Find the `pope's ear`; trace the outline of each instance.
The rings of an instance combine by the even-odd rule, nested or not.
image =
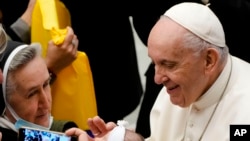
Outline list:
[[[219,64],[219,54],[218,50],[217,50],[214,48],[208,48],[206,54],[206,70],[209,70],[210,71],[214,69],[215,66]]]

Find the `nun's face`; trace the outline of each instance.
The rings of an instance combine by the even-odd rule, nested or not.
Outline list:
[[[51,104],[52,100],[51,96],[50,85],[49,86],[50,77],[45,63],[43,58],[39,57],[36,57],[30,62],[26,65],[17,71],[15,72],[14,79],[15,79],[17,88],[16,89],[10,97],[9,102],[11,106],[20,118],[39,125],[47,127],[49,126],[49,118],[51,111]]]

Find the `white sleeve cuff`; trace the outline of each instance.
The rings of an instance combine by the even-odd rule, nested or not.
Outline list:
[[[125,127],[122,126],[118,126],[114,128],[111,132],[108,138],[108,141],[124,141],[125,131],[126,130]]]
[[[108,138],[108,141],[124,141],[125,134],[126,130],[126,128],[129,124],[127,121],[123,120],[118,120],[117,122],[118,126],[113,129],[110,134]]]

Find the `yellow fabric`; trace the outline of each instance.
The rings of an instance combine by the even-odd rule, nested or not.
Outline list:
[[[95,95],[91,69],[90,69],[88,57],[84,52],[78,51],[78,55],[76,60],[72,64],[61,71],[57,76],[57,80],[51,86],[53,102],[52,103],[52,114],[55,119],[66,120],[72,120],[76,122],[81,129],[85,130],[89,129],[87,125],[87,118],[97,115],[97,111]],[[47,50],[47,45],[49,40],[52,39],[55,44],[59,44],[63,43],[67,31],[66,27],[71,25],[70,20],[70,14],[64,4],[58,0],[37,0],[34,10],[32,18],[31,33],[31,42],[41,42],[43,49],[43,54],[45,57]]]
[[[48,41],[52,39],[52,40],[56,40],[51,36],[52,34],[54,38],[55,33],[60,33],[60,30],[66,30],[66,27],[71,25],[70,14],[68,10],[62,2],[58,0],[37,0],[36,4],[34,8],[32,19],[31,32],[31,41],[34,42],[39,42],[42,44],[43,50],[43,56],[45,56],[47,49]],[[65,34],[62,39],[63,42]]]
[[[53,41],[56,45],[59,45],[63,43],[65,36],[67,33],[67,29],[60,29],[52,28],[50,34],[51,32],[51,36]]]

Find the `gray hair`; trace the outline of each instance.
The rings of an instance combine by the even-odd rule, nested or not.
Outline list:
[[[195,55],[199,56],[201,52],[208,48],[215,48],[219,53],[221,58],[220,59],[220,63],[224,63],[227,59],[229,52],[229,48],[227,46],[223,47],[220,47],[210,43],[204,40],[198,36],[196,35],[192,32],[188,30],[184,27],[182,28],[184,28],[188,31],[184,33],[182,42],[185,48],[189,48],[194,50],[195,54]],[[166,18],[172,20],[172,19],[167,16],[162,15],[160,18]]]
[[[183,37],[183,44],[186,48],[190,48],[194,50],[195,51],[195,55],[198,55],[203,51],[208,48],[215,48],[219,53],[221,58],[220,60],[222,64],[226,59],[227,61],[227,57],[229,53],[229,50],[227,46],[223,47],[220,47],[212,44],[202,39],[196,35],[189,31],[190,32],[186,32]]]
[[[14,75],[16,72],[18,70],[33,60],[36,56],[40,56],[41,54],[41,48],[40,44],[32,44],[20,50],[13,58],[9,65],[7,78],[6,79],[6,99],[7,101],[10,97],[9,96],[16,90],[17,86],[15,79],[15,75]]]

